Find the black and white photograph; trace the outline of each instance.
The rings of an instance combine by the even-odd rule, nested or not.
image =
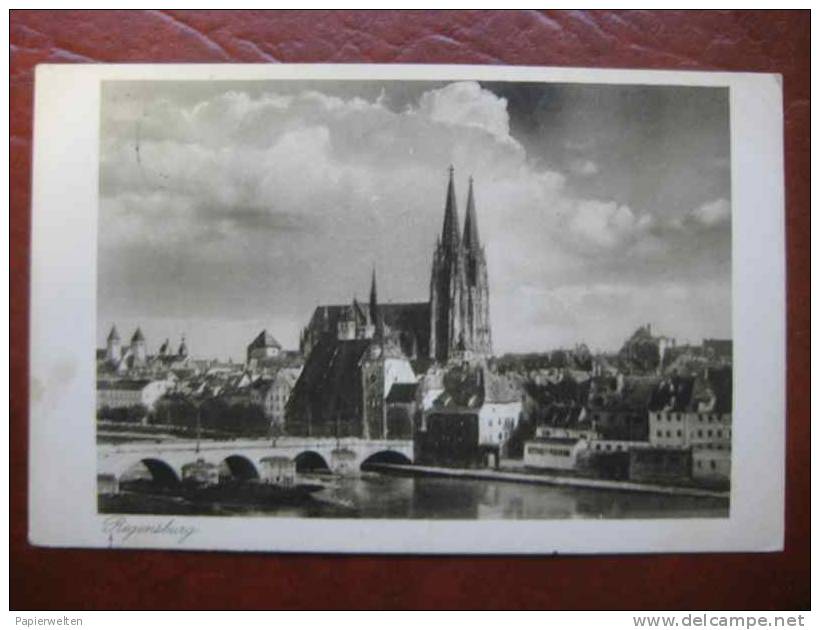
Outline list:
[[[728,516],[732,455],[731,220],[729,93],[726,88],[552,83],[381,81],[111,81],[102,84],[98,248],[96,422],[99,508],[102,513],[229,515],[412,519],[720,518]]]
[[[35,217],[34,364],[40,374],[32,402],[44,418],[31,426],[36,461],[31,480],[38,537],[92,545],[275,550],[492,552],[729,550],[778,545],[783,462],[778,361],[778,271],[769,261],[783,241],[769,237],[777,219],[776,149],[778,85],[767,78],[722,74],[528,69],[317,67],[111,66],[71,73],[55,67],[43,71],[39,158]],[[55,532],[52,505],[81,500],[83,515],[68,517],[75,530]],[[53,167],[62,151],[74,151],[72,170]],[[83,208],[82,218],[64,222],[67,204]],[[77,482],[68,491],[60,479],[70,473]]]

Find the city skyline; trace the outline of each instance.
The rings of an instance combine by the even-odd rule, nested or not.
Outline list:
[[[382,302],[429,300],[430,263],[444,205],[448,165],[455,164],[458,210],[464,217],[468,176],[475,176],[477,216],[488,257],[491,316],[496,353],[548,350],[586,342],[594,350],[615,350],[634,329],[647,322],[680,341],[731,336],[731,230],[727,91],[722,89],[625,86],[383,82],[270,82],[249,84],[104,84],[101,144],[98,344],[114,323],[125,336],[140,325],[152,344],[185,334],[193,356],[241,359],[251,338],[265,327],[286,347],[296,348],[299,331],[317,305],[366,298],[372,266],[376,268]]]

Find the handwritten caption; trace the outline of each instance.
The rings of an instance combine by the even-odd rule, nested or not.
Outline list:
[[[137,537],[164,537],[177,544],[183,544],[198,531],[197,527],[180,523],[172,518],[166,520],[151,522],[134,522],[123,516],[114,516],[105,519],[103,523],[103,531],[108,537],[109,544],[124,543]]]

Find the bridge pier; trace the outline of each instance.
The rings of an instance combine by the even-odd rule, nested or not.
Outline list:
[[[277,438],[275,443],[265,440],[190,443],[178,442],[147,443],[139,442],[98,446],[98,493],[118,492],[122,476],[140,462],[146,466],[155,480],[168,484],[181,481],[183,467],[198,461],[229,470],[232,476],[242,479],[263,478],[264,460],[286,459],[294,462],[297,473],[324,467],[334,474],[343,476],[356,475],[367,462],[411,464],[413,459],[413,443],[409,440],[366,440],[355,438],[288,438]]]

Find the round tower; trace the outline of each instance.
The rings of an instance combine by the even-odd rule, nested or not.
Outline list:
[[[114,363],[119,361],[122,353],[121,350],[121,339],[115,325],[112,325],[112,327],[107,338],[106,347],[106,360],[110,363]]]

